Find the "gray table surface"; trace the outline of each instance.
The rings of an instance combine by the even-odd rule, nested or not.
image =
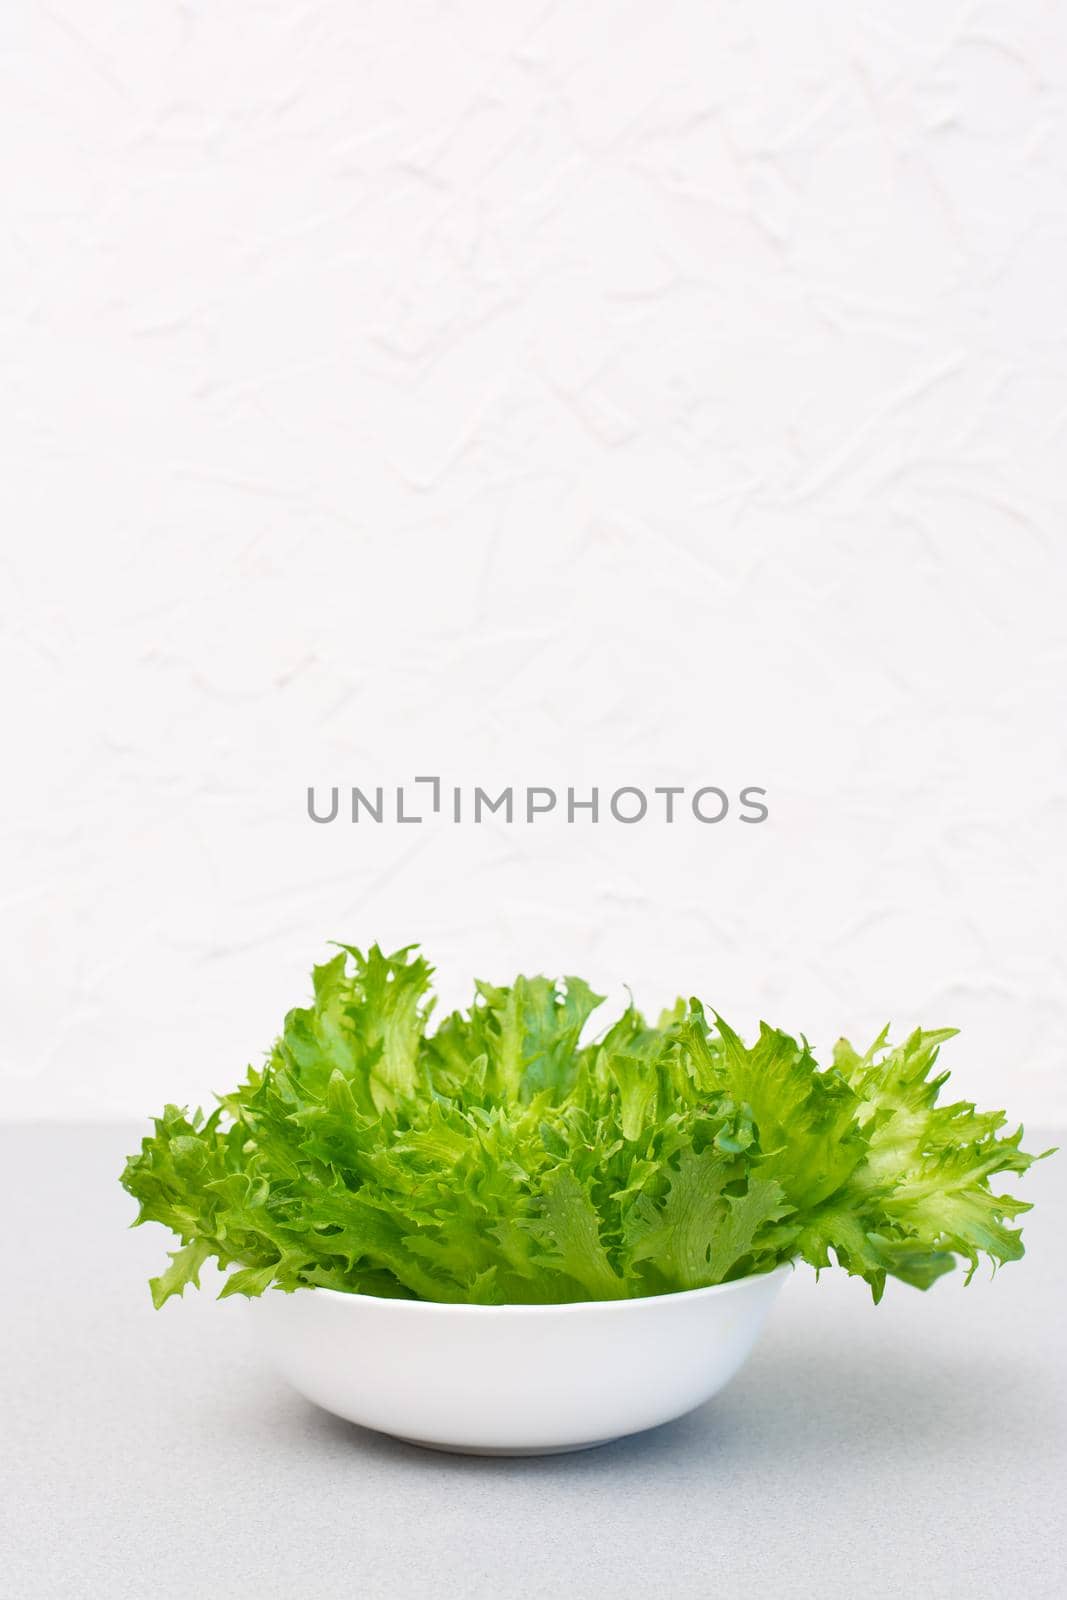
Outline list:
[[[581,1455],[491,1461],[432,1453],[339,1422],[288,1391],[253,1353],[244,1304],[191,1293],[155,1313],[144,1280],[160,1268],[168,1237],[157,1227],[126,1231],[133,1207],[115,1178],[139,1128],[0,1128],[0,1222],[4,1280],[0,1338],[0,1593],[12,1600],[323,1597],[547,1597],[742,1596],[939,1600],[1067,1594],[1064,1554],[1066,1302],[1063,1265],[1067,1154],[1041,1164],[1026,1181],[1028,1258],[963,1290],[960,1274],[923,1295],[894,1284],[876,1310],[859,1282],[802,1272],[788,1283],[757,1352],[733,1384],[706,1407],[671,1426]]]

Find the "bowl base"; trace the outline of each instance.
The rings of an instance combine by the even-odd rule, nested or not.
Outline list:
[[[496,1457],[528,1457],[577,1452],[594,1449],[613,1442],[611,1438],[601,1439],[572,1444],[510,1447],[506,1446],[485,1446],[441,1443],[399,1435],[392,1435],[402,1442],[424,1449],[444,1453],[471,1456]]]

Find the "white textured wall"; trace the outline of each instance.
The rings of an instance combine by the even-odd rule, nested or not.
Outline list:
[[[616,993],[625,978],[650,1005],[695,988],[747,1029],[761,1013],[827,1046],[838,1031],[956,1023],[959,1088],[1033,1119],[1067,1114],[1064,431],[1067,414],[1067,12],[1055,3],[875,4],[352,3],[9,3],[0,20],[0,132],[8,161],[2,221],[4,860],[1,965],[4,1116],[148,1114],[164,1098],[203,1099],[260,1054],[329,938],[425,943],[454,999],[472,976],[575,968]],[[766,826],[314,827],[303,814],[306,784],[393,782],[432,771],[461,784],[763,783],[773,810]]]

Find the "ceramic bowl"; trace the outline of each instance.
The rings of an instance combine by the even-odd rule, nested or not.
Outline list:
[[[296,1390],[314,1403],[347,1420],[425,1446],[453,1452],[493,1455],[539,1454],[584,1449],[665,1423],[700,1405],[721,1389],[743,1364],[791,1267],[787,1264],[765,1274],[702,1289],[647,1298],[548,1305],[461,1305],[380,1298],[316,1288],[286,1294],[274,1290],[249,1304],[254,1325],[272,1363]]]

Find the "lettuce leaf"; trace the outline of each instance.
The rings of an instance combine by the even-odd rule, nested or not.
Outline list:
[[[1005,1114],[938,1100],[948,1074],[933,1070],[951,1031],[915,1032],[895,1048],[883,1032],[863,1056],[841,1040],[823,1067],[808,1044],[764,1024],[752,1046],[697,1000],[678,1003],[651,1025],[632,1005],[594,1042],[582,1041],[601,999],[579,978],[518,977],[509,987],[478,983],[472,1003],[430,1030],[432,969],[413,946],[393,954],[345,946],[313,972],[311,1004],[290,1012],[268,1057],[207,1116],[167,1105],[120,1180],[140,1205],[136,1222],[158,1221],[180,1244],[150,1288],[156,1305],[194,1285],[209,1258],[229,1272],[222,1295],[321,1287],[383,1296],[494,1304],[623,1298],[688,1290],[804,1259],[818,1271],[835,1263],[867,1281],[877,1301],[889,1276],[925,1289],[962,1257],[971,1276],[982,1254],[998,1265],[1024,1253],[1016,1220],[1028,1204],[990,1187],[996,1174],[1024,1172],[1035,1158],[1021,1149],[1022,1130],[1004,1135]]]

